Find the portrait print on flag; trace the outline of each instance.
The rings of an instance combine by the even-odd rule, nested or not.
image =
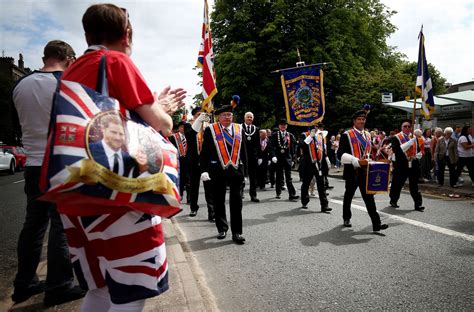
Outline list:
[[[311,126],[316,124],[324,118],[325,108],[323,84],[323,72],[318,64],[317,65],[285,70],[281,74],[281,82],[283,91],[286,110],[286,118],[289,124],[300,126]]]

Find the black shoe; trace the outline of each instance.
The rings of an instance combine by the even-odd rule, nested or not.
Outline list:
[[[280,194],[277,194],[276,197],[276,199],[280,199],[281,198]]]
[[[328,207],[325,207],[321,209],[321,212],[327,212],[332,211],[332,208]]]
[[[291,201],[295,201],[299,199],[301,197],[297,195],[292,195],[294,196],[289,196],[289,200]]]
[[[381,224],[377,226],[373,226],[373,231],[376,232],[381,231],[379,230],[384,230],[388,228],[388,225],[386,224]]]
[[[14,293],[12,295],[12,301],[16,303],[20,303],[25,301],[29,299],[31,297],[37,294],[44,292],[45,288],[45,281],[40,281],[22,290],[15,289]]]
[[[191,217],[195,217],[197,215],[197,211],[191,211],[189,215]]]
[[[325,188],[329,189],[333,189],[335,187],[333,186],[328,186]]]
[[[348,220],[344,220],[343,225],[345,227],[352,227],[352,225],[350,221]]]
[[[420,207],[415,207],[415,210],[418,211],[423,212],[425,208],[424,206],[418,206]]]
[[[307,204],[306,202],[304,205],[303,203],[301,208],[304,209],[308,209]]]
[[[227,232],[225,231],[223,232],[219,232],[217,236],[217,239],[221,239],[219,240],[226,238],[226,234]]]
[[[392,201],[390,201],[390,206],[393,208],[399,208],[399,206],[396,202]]]
[[[252,197],[251,200],[252,202],[256,202],[257,203],[261,201],[257,198],[255,197],[254,197]]]
[[[274,184],[271,184],[270,188],[274,188]]]
[[[245,240],[245,238],[241,235],[243,234],[232,234],[232,240],[238,244],[244,244]]]
[[[55,290],[49,293],[46,293],[43,302],[46,307],[49,307],[59,305],[68,302],[80,299],[80,298],[84,297],[87,291],[84,290],[77,286],[59,290]]]
[[[215,217],[212,213],[211,215],[208,215],[208,221],[213,222],[215,222]]]

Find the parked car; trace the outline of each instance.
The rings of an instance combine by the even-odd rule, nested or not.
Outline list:
[[[14,155],[16,163],[16,168],[14,168],[18,171],[23,170],[26,165],[26,160],[27,158],[26,153],[23,147],[15,146],[3,146],[6,150],[8,152]]]
[[[9,174],[13,175],[15,172],[16,166],[16,162],[15,157],[8,149],[3,146],[0,146],[0,170],[3,171],[8,171]]]

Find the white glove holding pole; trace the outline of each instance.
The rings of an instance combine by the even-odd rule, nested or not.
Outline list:
[[[200,178],[202,182],[207,181],[211,180],[211,179],[208,172],[204,172],[200,175],[202,176]]]
[[[346,164],[350,164],[354,166],[355,168],[359,168],[360,167],[358,159],[352,155],[347,153],[344,153],[341,158],[341,163]]]
[[[257,164],[258,162],[259,167],[262,163],[264,161],[262,159],[258,159]]]
[[[422,152],[418,152],[415,156],[417,159],[421,159],[423,156]]]
[[[400,146],[403,152],[405,152],[414,144],[416,139],[414,138],[411,139],[405,143],[404,143]]]
[[[203,122],[209,122],[209,117],[207,114],[203,113],[201,113],[196,119],[193,123],[192,126],[193,130],[197,132],[199,132],[201,129]]]
[[[307,145],[311,144],[312,140],[313,140],[313,136],[311,135],[310,135],[306,137],[304,141]]]
[[[267,165],[270,166],[271,164],[271,160],[268,160],[268,161]]]
[[[276,157],[272,157],[272,162],[276,164],[277,162],[277,158]]]

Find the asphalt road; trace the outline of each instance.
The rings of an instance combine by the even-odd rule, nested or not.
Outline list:
[[[205,282],[212,292],[221,311],[397,311],[474,311],[474,206],[472,200],[449,200],[424,196],[425,212],[415,212],[410,195],[404,192],[399,202],[401,208],[395,209],[388,207],[389,199],[387,195],[376,195],[376,201],[383,222],[390,225],[381,235],[374,234],[362,200],[358,191],[353,202],[353,228],[342,228],[342,202],[344,187],[343,180],[329,179],[334,188],[329,194],[330,206],[334,210],[329,214],[321,213],[318,198],[312,199],[307,210],[301,209],[301,204],[287,201],[287,193],[283,192],[282,200],[275,200],[274,189],[258,193],[261,203],[251,203],[247,192],[243,210],[244,235],[248,241],[242,246],[235,245],[229,235],[223,242],[216,239],[217,231],[214,225],[206,220],[207,212],[202,208],[195,218],[188,217],[189,207],[185,206],[185,213],[175,217],[205,277]],[[201,208],[205,206],[203,196],[199,196]],[[299,193],[300,183],[296,182],[295,186]]]

